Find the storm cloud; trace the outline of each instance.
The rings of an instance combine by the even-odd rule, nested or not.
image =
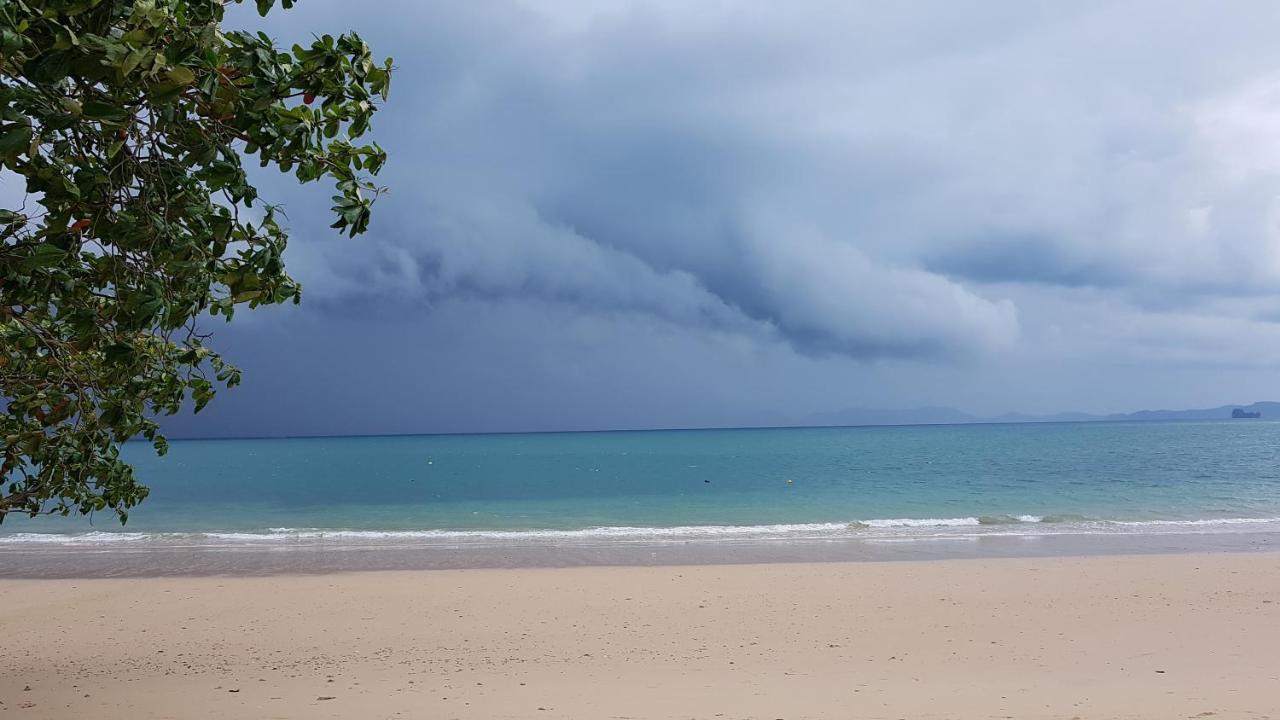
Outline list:
[[[295,238],[287,260],[306,288],[305,319],[274,312],[227,336],[256,366],[269,367],[276,327],[321,328],[330,348],[373,342],[461,383],[460,368],[501,367],[513,383],[501,397],[527,397],[518,416],[483,390],[457,396],[467,422],[430,421],[430,429],[693,424],[776,413],[793,416],[844,404],[969,403],[968,410],[1121,409],[1155,399],[1163,382],[1203,371],[1197,389],[1163,403],[1233,400],[1221,393],[1253,391],[1280,360],[1280,79],[1280,7],[1264,2],[928,2],[897,4],[849,2],[380,2],[373,6],[311,0],[266,21],[266,30],[283,41],[304,40],[311,29],[355,28],[398,66],[392,97],[374,128],[392,158],[370,236],[356,241],[336,239],[325,229],[324,194],[266,176],[267,194],[285,203]],[[778,372],[811,379],[747,403],[740,396]],[[612,415],[588,407],[609,384],[638,387]],[[532,384],[583,400],[572,408],[518,387]],[[1000,377],[1059,387],[1058,393],[1010,389]],[[693,386],[676,398],[652,391],[662,383]],[[404,379],[414,370],[385,368],[383,379]],[[558,375],[568,365],[595,379]],[[1131,382],[1139,366],[1152,385]],[[1206,378],[1236,367],[1231,380]],[[638,401],[647,393],[675,405]]]

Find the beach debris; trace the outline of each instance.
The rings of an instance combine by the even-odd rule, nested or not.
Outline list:
[[[319,696],[315,699],[318,701],[326,701],[336,699],[336,696]]]

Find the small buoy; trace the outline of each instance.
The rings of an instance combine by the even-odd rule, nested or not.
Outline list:
[[[793,484],[795,482],[791,479],[787,479],[785,482],[789,485]]]

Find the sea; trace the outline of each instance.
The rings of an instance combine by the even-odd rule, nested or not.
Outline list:
[[[1280,421],[1227,420],[1196,422],[1100,422],[303,438],[172,441],[167,456],[156,456],[147,443],[128,443],[123,453],[152,493],[123,526],[113,516],[9,518],[0,527],[0,575],[162,574],[539,565],[914,559],[954,557],[1271,549],[1280,539]]]

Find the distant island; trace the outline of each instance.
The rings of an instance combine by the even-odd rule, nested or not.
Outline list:
[[[853,408],[839,411],[813,414],[803,419],[801,424],[821,426],[951,424],[1045,422],[1150,421],[1236,419],[1258,419],[1264,417],[1280,417],[1280,402],[1263,401],[1245,405],[1226,405],[1213,408],[1172,410],[1143,410],[1131,413],[1095,414],[1072,412],[1043,415],[1008,413],[996,416],[979,416],[949,407],[923,407],[911,409],[885,409]]]
[[[837,427],[927,425],[1096,422],[1185,421],[1280,418],[1280,402],[1263,401],[1245,405],[1226,405],[1213,408],[1172,410],[1143,410],[1131,413],[1099,414],[1073,412],[1039,415],[1015,412],[992,416],[980,416],[950,407],[930,406],[903,409],[855,408],[797,416],[778,413],[756,418],[752,421],[720,425],[692,425],[677,427],[649,426],[606,428],[571,427],[546,430],[503,429],[499,430],[467,430],[458,432],[572,432],[724,428]],[[249,437],[291,437],[287,435],[264,436],[260,435],[206,434],[189,432],[179,425],[167,428],[170,439],[203,439]],[[440,434],[407,429],[404,435]],[[300,437],[341,436],[337,432]]]

